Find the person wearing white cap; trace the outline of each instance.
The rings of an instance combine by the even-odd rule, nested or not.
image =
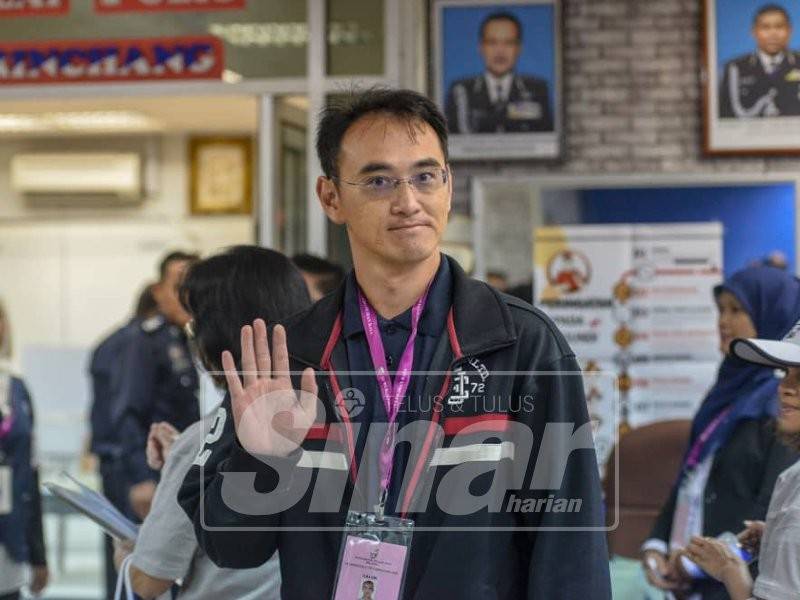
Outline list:
[[[774,600],[800,600],[800,460],[779,475],[770,502],[765,522],[745,522],[747,528],[739,537],[742,544],[759,556],[759,574],[754,584],[747,566],[741,558],[718,540],[695,536],[686,550],[686,555],[712,576],[723,583],[732,600],[755,598]],[[759,339],[735,339],[731,345],[732,354],[744,360],[756,364],[781,369],[785,374],[779,386],[780,409],[777,421],[778,434],[787,445],[800,453],[800,320],[782,341]]]

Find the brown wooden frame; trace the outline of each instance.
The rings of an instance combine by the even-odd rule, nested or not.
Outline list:
[[[711,123],[714,116],[710,100],[711,68],[716,69],[716,61],[709,56],[709,2],[715,2],[719,3],[725,0],[699,0],[701,4],[700,16],[701,20],[701,53],[700,62],[701,68],[700,77],[702,105],[701,111],[702,129],[702,150],[704,155],[712,157],[767,157],[800,155],[800,142],[797,147],[779,148],[725,149],[711,148]]]
[[[252,196],[253,190],[253,158],[252,139],[247,136],[221,136],[199,137],[189,139],[189,153],[190,167],[189,171],[190,205],[190,212],[194,215],[225,214],[251,214],[253,202]],[[243,153],[244,166],[243,187],[240,191],[242,200],[236,207],[211,207],[203,206],[199,197],[199,186],[201,174],[199,170],[199,155],[204,149],[217,145],[235,146]]]

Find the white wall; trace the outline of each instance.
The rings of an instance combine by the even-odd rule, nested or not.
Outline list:
[[[70,454],[79,447],[89,392],[83,377],[76,377],[74,370],[86,361],[89,351],[99,338],[130,315],[138,292],[146,282],[155,280],[159,258],[170,249],[185,248],[205,254],[231,244],[254,242],[254,225],[251,216],[190,217],[188,211],[187,138],[179,134],[157,140],[111,141],[100,148],[135,146],[144,148],[152,168],[147,197],[141,206],[128,208],[78,208],[34,206],[12,192],[8,183],[8,162],[14,153],[30,147],[24,142],[0,144],[0,296],[7,304],[13,333],[14,366],[27,378],[40,412],[40,432],[57,431],[59,437],[43,435],[42,450]]]

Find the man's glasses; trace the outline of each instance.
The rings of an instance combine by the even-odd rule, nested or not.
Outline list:
[[[357,182],[344,180],[334,177],[330,179],[350,185],[359,187],[369,195],[376,198],[388,198],[394,195],[396,191],[402,183],[406,183],[416,192],[422,194],[430,194],[439,191],[448,183],[448,170],[439,168],[421,171],[407,178],[398,178],[386,175],[374,175]]]

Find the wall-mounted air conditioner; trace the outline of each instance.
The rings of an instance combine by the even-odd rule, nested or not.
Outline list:
[[[18,154],[12,157],[10,169],[12,190],[27,195],[114,196],[128,201],[140,198],[142,193],[142,180],[141,157],[136,153],[107,153],[95,152],[89,153],[52,153]]]

